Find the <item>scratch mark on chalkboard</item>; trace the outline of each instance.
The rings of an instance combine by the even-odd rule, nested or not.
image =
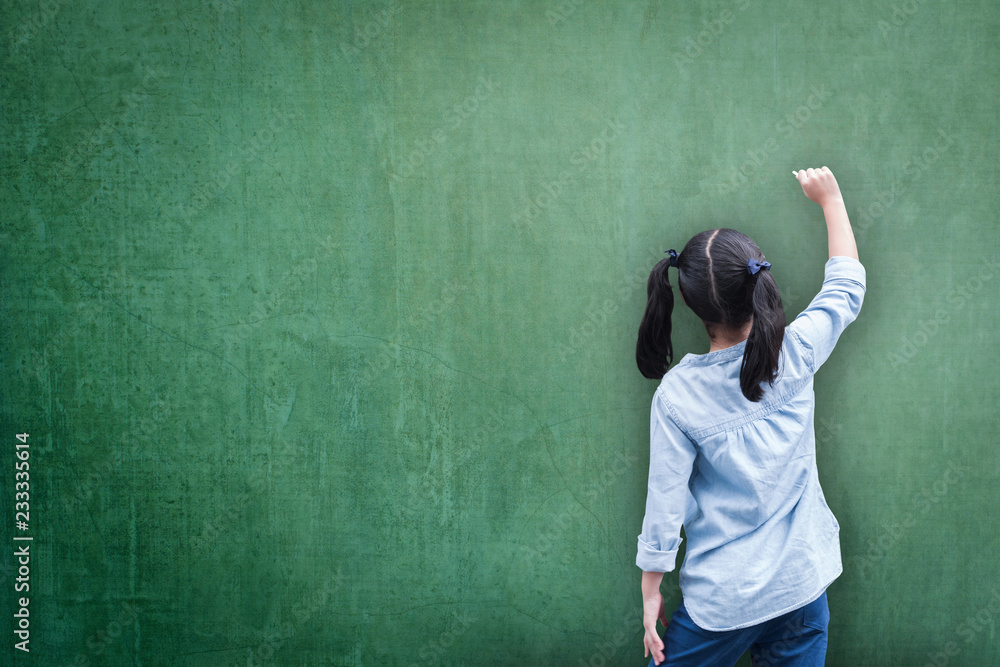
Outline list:
[[[192,47],[192,43],[191,28],[184,21],[178,4],[175,0],[174,5],[177,15],[176,17],[178,21],[184,29],[184,33],[187,40],[187,47],[185,62],[180,77],[180,81],[182,86],[185,84],[186,74],[191,57]]]
[[[546,622],[541,618],[535,616],[519,608],[508,600],[506,603],[509,607],[517,612],[530,618],[541,624],[556,630],[564,631],[564,629]]]
[[[775,23],[773,27],[774,42],[773,55],[773,66],[774,86],[776,95],[780,93],[780,89],[778,76],[777,57],[777,27]]]
[[[602,415],[611,412],[619,412],[627,410],[645,410],[648,408],[644,406],[623,406],[600,411],[590,412],[575,416],[555,422],[549,423],[545,426],[550,427],[594,416]]]
[[[506,601],[501,599],[479,599],[469,600],[465,600],[443,601],[431,602],[402,609],[395,611],[380,613],[371,611],[370,609],[364,609],[363,613],[368,616],[375,617],[381,617],[396,616],[417,610],[435,606],[467,604],[489,604],[506,603]],[[341,612],[325,609],[324,613],[340,616],[358,617],[358,612]]]
[[[644,43],[647,37],[648,32],[654,21],[659,9],[658,3],[654,0],[648,4],[644,17],[643,24],[640,33],[640,43]]]
[[[206,332],[229,327],[242,326],[246,326],[274,319],[295,316],[301,314],[306,311],[297,311],[293,313],[283,313],[255,320],[244,322],[236,322],[220,325],[213,327],[202,327],[201,330]]]
[[[258,387],[248,375],[241,369],[221,355],[209,349],[191,343],[178,336],[147,321],[137,314],[130,311],[122,304],[112,297],[106,292],[89,281],[76,269],[52,257],[53,261],[76,274],[76,277],[97,292],[102,294],[105,298],[123,311],[148,327],[159,332],[168,338],[179,342],[188,347],[202,351],[220,360],[227,365],[231,367],[248,382],[249,386],[273,401],[276,399],[264,389]]]

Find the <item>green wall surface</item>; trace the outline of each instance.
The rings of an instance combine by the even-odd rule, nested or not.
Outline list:
[[[820,288],[827,251],[822,211],[803,196],[791,170],[827,165],[840,180],[869,280],[864,308],[816,379],[817,454],[821,483],[841,526],[844,573],[830,587],[829,665],[1000,665],[1000,610],[998,277],[1000,6],[990,1],[709,2],[230,0],[5,2],[0,9],[0,208],[2,212],[0,347],[3,665],[644,665],[637,544],[646,498],[652,382],[639,375],[633,355],[648,273],[657,260],[704,228],[735,227],[755,238],[770,260],[791,320]],[[674,343],[676,354],[707,352],[705,331],[690,310],[677,306]],[[29,654],[14,649],[21,596],[16,551],[28,544]],[[30,520],[22,531],[15,522],[17,451],[30,453]],[[670,611],[681,600],[674,572],[662,584]]]

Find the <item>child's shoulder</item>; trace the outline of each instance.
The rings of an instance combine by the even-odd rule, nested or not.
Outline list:
[[[698,355],[686,355],[683,359],[672,365],[660,381],[656,393],[662,401],[673,406],[686,406],[697,397],[718,389],[718,383],[722,378],[708,378],[703,367],[691,362],[691,359]]]

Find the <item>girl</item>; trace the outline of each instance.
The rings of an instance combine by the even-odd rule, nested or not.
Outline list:
[[[648,494],[635,564],[642,569],[645,655],[653,654],[650,665],[732,666],[748,648],[756,665],[822,665],[825,659],[829,614],[825,590],[842,571],[838,522],[826,504],[815,463],[813,375],[831,353],[844,328],[858,316],[866,289],[866,271],[858,260],[856,244],[838,184],[828,167],[793,172],[807,197],[821,206],[827,223],[829,254],[822,288],[804,312],[787,326],[778,287],[759,248],[750,238],[732,229],[708,230],[693,237],[679,254],[673,251],[653,269],[648,281],[648,303],[639,328],[636,356],[639,369],[647,378],[662,379],[652,399]],[[670,338],[673,297],[667,268],[677,268],[677,285],[683,300],[704,322],[711,343],[708,354],[688,354],[667,374],[673,355]],[[683,524],[688,544],[680,575],[683,598],[668,625],[659,588],[664,572],[673,571]],[[667,628],[661,640],[656,631],[657,619]]]

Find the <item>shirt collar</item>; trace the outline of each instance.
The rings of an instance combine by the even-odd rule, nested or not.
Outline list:
[[[745,349],[746,339],[735,345],[724,349],[702,354],[695,354],[689,353],[684,356],[680,363],[698,366],[705,366],[730,361],[743,356]]]

